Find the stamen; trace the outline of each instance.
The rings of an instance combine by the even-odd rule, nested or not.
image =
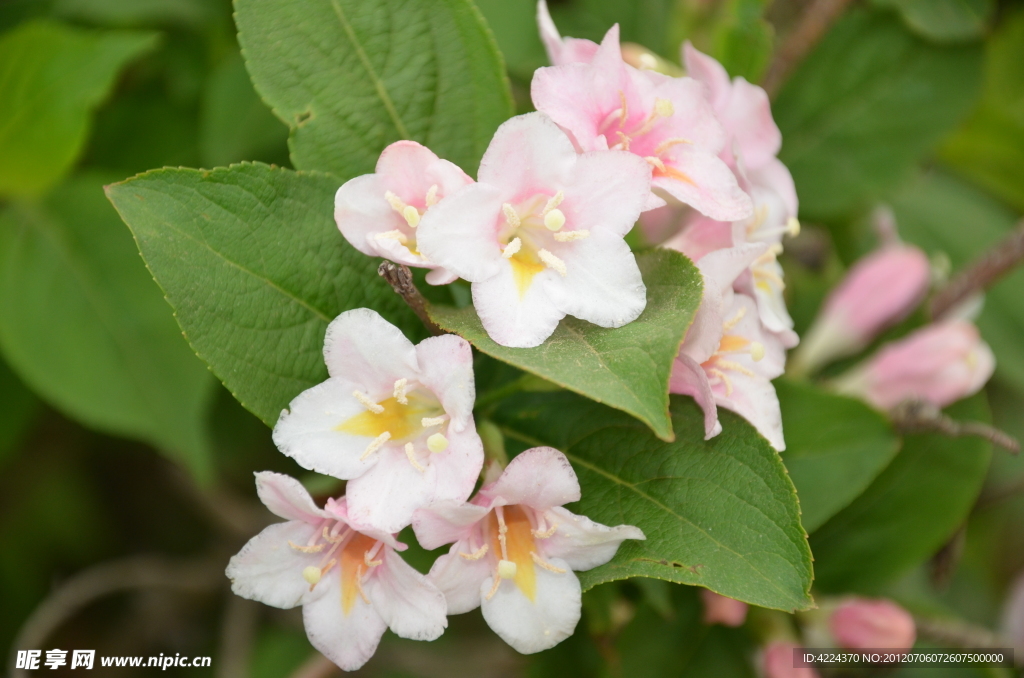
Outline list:
[[[486,600],[490,600],[494,596],[503,580],[500,576],[494,577],[494,582],[491,589],[485,597]]]
[[[547,201],[541,213],[542,216],[546,216],[550,212],[559,206],[564,199],[564,192],[560,190]]]
[[[412,206],[406,206],[402,211],[402,215],[411,228],[416,228],[420,220],[420,214],[416,208]]]
[[[517,573],[517,564],[513,561],[501,559],[498,564],[498,576],[502,579],[514,579]]]
[[[303,546],[296,544],[290,540],[286,543],[293,549],[305,553],[318,553],[325,548],[325,544],[321,543],[308,546]]]
[[[359,595],[366,604],[370,604],[370,601],[362,587],[362,581],[363,569],[361,565],[357,571],[355,581]]]
[[[522,243],[519,237],[516,237],[506,245],[502,253],[503,258],[509,259],[521,250]]]
[[[780,276],[773,271],[758,267],[753,270],[753,275],[758,278],[766,279],[773,282],[781,288],[785,289],[785,282]]]
[[[543,531],[537,530],[531,530],[532,535],[536,538],[541,539],[545,539],[549,538],[554,535],[557,529],[557,523],[548,529]]]
[[[395,211],[404,216],[404,209],[409,206],[397,196],[397,195],[390,191],[386,191],[385,196],[384,196],[386,200]]]
[[[329,531],[327,525],[324,525],[322,532],[322,538],[327,541],[335,545],[332,548],[325,557],[329,557],[331,553],[335,550],[337,544],[339,544],[343,539],[343,537],[339,537],[333,530]]]
[[[406,378],[400,378],[394,383],[393,396],[399,404],[406,405],[408,404],[407,393],[407,388],[408,382]]]
[[[556,208],[551,210],[544,215],[544,224],[547,229],[551,231],[559,231],[564,226],[566,219],[564,213],[560,210]]]
[[[746,307],[740,307],[731,319],[723,323],[723,333],[727,333],[740,322],[746,313]]]
[[[674,107],[671,101],[666,99],[657,98],[655,101],[654,113],[660,117],[671,117],[674,113]]]
[[[617,130],[616,133],[620,139],[620,142],[611,148],[610,150],[623,150],[628,151],[630,147],[631,138],[622,132]]]
[[[754,362],[758,362],[765,357],[765,348],[763,344],[759,342],[753,342],[750,347],[750,353],[751,357]]]
[[[628,104],[623,90],[619,90],[620,106],[620,111],[619,126],[624,128],[628,117]]]
[[[449,415],[441,415],[441,416],[430,418],[425,417],[421,419],[421,425],[423,428],[427,428],[440,425],[444,423],[447,419]]]
[[[416,468],[419,472],[423,472],[427,469],[419,463],[416,458],[415,455],[414,447],[412,443],[407,443],[405,446],[405,452],[408,459],[415,469]]]
[[[570,242],[587,238],[590,234],[589,230],[579,229],[581,230],[557,232],[553,234],[554,239],[559,242]]]
[[[408,243],[408,237],[398,229],[380,233],[373,236],[377,240],[382,240],[393,239],[404,245]]]
[[[659,157],[649,156],[644,158],[644,160],[661,172],[665,172],[666,168],[663,162]]]
[[[710,368],[708,372],[719,379],[726,387],[726,397],[730,397],[733,391],[733,387],[731,381],[725,373],[716,368]]]
[[[514,209],[509,203],[503,203],[502,210],[510,227],[517,228],[522,224],[519,216]]]
[[[503,511],[503,507],[500,506],[495,508],[495,513],[499,528],[499,532],[498,537],[501,549],[501,559],[506,561],[508,556],[507,551],[506,534],[508,529],[504,521]]]
[[[478,560],[484,556],[489,550],[489,546],[485,544],[481,548],[471,553],[458,552],[462,558],[472,561]]]
[[[541,567],[549,571],[556,573],[566,573],[565,569],[557,567],[545,561],[535,552],[531,550],[530,555],[534,562]]]
[[[360,458],[360,461],[364,460],[383,446],[391,437],[391,433],[388,431],[384,431],[367,446]]]
[[[320,568],[320,573],[322,577],[328,573],[337,563],[337,559],[331,559],[326,565]]]
[[[308,566],[303,569],[302,574],[303,578],[311,585],[311,588],[317,584],[322,579],[322,573],[320,569],[314,566]]]
[[[727,360],[719,359],[715,361],[717,365],[728,370],[731,370],[751,377],[756,376],[754,372],[740,364]]]
[[[675,137],[663,141],[656,146],[654,153],[657,156],[661,156],[666,151],[676,145],[683,144],[691,144],[693,141],[679,137]]]
[[[567,269],[564,262],[546,249],[540,249],[537,254],[541,261],[550,268],[557,271],[563,278],[567,275]]]
[[[367,551],[364,555],[364,562],[368,567],[372,568],[378,566],[382,564],[382,559],[373,560],[371,555],[371,551]]]
[[[794,217],[790,217],[786,224],[786,228],[789,235],[794,237],[800,234],[801,227],[800,222]]]
[[[358,391],[354,391],[352,395],[358,402],[371,412],[375,414],[383,413],[385,408],[372,400],[366,395]]]
[[[435,433],[427,438],[427,447],[431,453],[440,453],[445,451],[448,447],[449,443],[447,438],[442,433]]]
[[[437,195],[438,189],[438,185],[434,184],[427,191],[425,199],[425,203],[428,208],[433,206],[438,202]]]

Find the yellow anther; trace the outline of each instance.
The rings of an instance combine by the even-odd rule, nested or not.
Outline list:
[[[628,106],[626,97],[623,91],[619,89],[620,107],[619,127],[624,127],[628,117]]]
[[[657,116],[666,118],[672,116],[674,113],[674,107],[671,101],[659,98],[655,100],[654,112]]]
[[[510,227],[517,228],[522,224],[519,216],[510,203],[503,203],[502,210],[505,216],[506,220]]]
[[[753,361],[758,362],[765,357],[765,348],[763,344],[759,342],[753,342],[750,347],[750,354]]]
[[[567,269],[564,262],[546,249],[540,249],[537,253],[538,258],[548,267],[558,272],[564,278],[567,274]]]
[[[489,550],[489,546],[485,544],[477,550],[472,553],[459,552],[460,557],[472,561],[478,560],[484,556]]]
[[[535,552],[531,551],[530,554],[534,562],[541,567],[549,571],[556,573],[566,573],[565,569],[557,567],[545,561]]]
[[[444,423],[447,419],[447,415],[442,415],[440,416],[431,418],[425,417],[421,419],[421,425],[423,428],[427,428],[440,425]]]
[[[408,243],[408,237],[398,229],[384,232],[374,235],[375,240],[386,240],[390,239],[395,240],[404,245]]]
[[[800,232],[801,226],[799,221],[794,217],[790,217],[786,225],[786,229],[788,234],[792,236],[797,236]]]
[[[659,157],[649,156],[644,158],[644,160],[653,167],[660,171],[665,172],[666,168],[663,161]]]
[[[654,153],[657,157],[661,155],[670,148],[676,145],[683,144],[691,144],[691,140],[679,137],[671,138],[661,142],[655,149]]]
[[[438,189],[438,185],[434,184],[427,191],[425,199],[425,203],[428,208],[433,206],[438,202],[437,195]]]
[[[494,596],[498,589],[502,581],[503,581],[501,577],[495,577],[494,582],[490,590],[486,596],[485,595],[486,600],[490,600]]]
[[[370,412],[377,414],[384,412],[384,407],[375,402],[366,395],[358,391],[353,391],[353,397]]]
[[[557,525],[553,525],[548,529],[543,531],[537,530],[531,530],[531,534],[536,538],[541,539],[545,539],[549,538],[554,535],[557,529]]]
[[[752,377],[756,376],[754,372],[742,365],[733,361],[718,359],[715,363],[720,367],[729,370],[737,372],[746,376]]]
[[[401,378],[394,383],[393,396],[399,404],[406,405],[408,404],[407,393],[407,388],[408,382],[406,378]]]
[[[733,388],[731,381],[725,373],[715,368],[708,369],[709,374],[716,377],[725,385],[726,391],[726,397],[732,396]]]
[[[560,190],[555,195],[548,199],[541,213],[542,216],[546,215],[560,205],[564,199],[564,193]]]
[[[391,191],[386,191],[385,198],[392,208],[397,212],[404,215],[404,211],[407,206],[407,204]]]
[[[746,307],[740,307],[732,318],[723,323],[723,332],[727,333],[739,323],[746,314]]]
[[[401,212],[403,217],[411,228],[416,228],[420,220],[420,215],[418,210],[412,206],[405,206]]]
[[[517,573],[517,564],[513,561],[501,559],[498,564],[498,575],[502,580],[514,579]]]
[[[566,221],[564,213],[560,210],[556,208],[549,211],[544,217],[544,224],[547,229],[551,231],[559,231],[564,225]]]
[[[371,559],[371,552],[367,551],[364,555],[364,562],[368,567],[372,568],[378,566],[382,564],[382,560],[380,559],[375,560]]]
[[[431,453],[439,453],[445,451],[448,447],[448,439],[440,433],[435,433],[427,438],[427,447]]]
[[[288,545],[293,549],[305,553],[317,553],[321,551],[325,548],[325,544],[319,544],[304,546],[299,545],[289,540]]]
[[[510,259],[521,249],[522,243],[519,237],[516,237],[506,245],[502,253],[503,258]]]
[[[302,574],[303,578],[312,586],[314,586],[322,579],[322,573],[320,569],[314,566],[308,566],[303,569]]]
[[[620,140],[611,150],[624,150],[628,151],[630,147],[631,138],[622,132],[617,129],[616,134]]]
[[[391,434],[389,431],[385,431],[377,436],[367,447],[361,456],[360,461],[364,460],[383,446],[391,438]]]
[[[557,232],[553,234],[554,239],[559,242],[570,242],[587,238],[590,234],[588,230],[581,230]]]
[[[424,472],[426,468],[420,464],[416,458],[413,443],[406,443],[405,447],[404,447],[406,455],[413,467],[420,472]]]

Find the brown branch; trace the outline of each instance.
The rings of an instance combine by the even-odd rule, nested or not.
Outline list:
[[[852,0],[814,0],[795,29],[788,35],[785,41],[777,51],[764,78],[762,85],[769,95],[774,97],[790,72],[816,45],[834,22],[843,12]]]
[[[959,273],[932,298],[929,309],[932,318],[940,318],[974,295],[987,289],[1024,261],[1024,220],[1015,230]]]
[[[394,290],[407,304],[422,321],[430,333],[435,336],[444,334],[444,331],[431,320],[426,310],[427,302],[415,285],[409,267],[388,261],[383,261],[378,268],[378,274],[388,282]]]
[[[229,593],[222,623],[222,628],[218,655],[219,659],[216,672],[217,678],[246,678],[250,673],[250,659],[258,625],[260,604]]]
[[[328,678],[341,673],[341,670],[327,658],[318,652],[317,652],[304,662],[291,674],[289,678]]]
[[[986,628],[967,623],[963,621],[951,619],[943,619],[915,616],[914,620],[919,636],[935,643],[954,648],[991,648],[1010,647],[1010,642]]]
[[[892,418],[895,429],[900,433],[938,433],[951,437],[973,436],[982,438],[1014,454],[1020,453],[1020,444],[1015,438],[1000,430],[981,422],[971,421],[961,422],[944,415],[938,408],[929,403],[921,401],[907,401],[893,411]]]

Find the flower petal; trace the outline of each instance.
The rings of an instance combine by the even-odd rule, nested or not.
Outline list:
[[[501,125],[495,133],[481,161],[478,177],[480,182],[500,187],[503,201],[521,200],[534,195],[537,187],[560,186],[567,182],[577,162],[577,154],[571,140],[546,114],[536,112],[513,117]]]
[[[308,566],[319,566],[320,554],[304,553],[289,546],[290,542],[304,547],[319,528],[298,520],[270,525],[246,543],[244,547],[230,560],[225,573],[232,583],[232,590],[236,595],[282,609],[289,609],[316,599],[324,595],[324,587],[316,586],[311,593],[309,584],[303,577],[303,569]]]
[[[693,397],[704,413],[705,441],[716,436],[723,431],[717,413],[716,401],[706,374],[700,364],[688,355],[680,352],[674,363],[670,379],[669,392]]]
[[[542,282],[553,278],[559,274],[549,268],[535,274],[522,293],[513,271],[513,265],[502,259],[497,275],[484,281],[472,283],[473,303],[483,325],[491,339],[503,346],[522,348],[539,346],[553,333],[564,314],[554,305]]]
[[[298,480],[284,474],[269,472],[260,472],[255,474],[256,478],[257,493],[260,499],[269,510],[279,517],[292,521],[301,521],[315,525],[328,515],[316,505],[306,489],[301,484]]]
[[[384,198],[386,190],[380,177],[375,174],[368,174],[351,179],[340,187],[336,193],[334,214],[336,223],[342,234],[351,245],[361,252],[370,256],[380,255],[373,235],[392,230],[400,230],[406,225],[404,219],[394,211]]]
[[[381,558],[383,562],[373,569],[363,587],[375,610],[394,633],[400,637],[416,640],[434,640],[442,634],[447,625],[445,596],[428,578],[415,570],[393,551],[386,549]]]
[[[418,371],[414,347],[400,330],[371,309],[359,308],[341,313],[328,327],[325,338],[324,355],[329,374],[333,377],[342,377],[363,387],[371,399],[379,400],[391,396],[395,381],[415,375]]]
[[[505,505],[524,504],[540,511],[580,500],[580,486],[575,473],[569,461],[563,453],[551,447],[536,447],[522,452],[513,459],[495,482],[483,488],[479,494],[489,497],[500,498]]]
[[[624,525],[610,527],[597,523],[584,516],[577,515],[561,507],[550,508],[548,521],[556,525],[555,533],[550,537],[542,541],[543,553],[547,556],[563,560],[575,571],[588,570],[608,562],[613,558],[621,542],[626,539],[644,540],[646,535],[636,526]]]
[[[581,62],[589,62],[593,57],[599,46],[590,40],[571,38],[562,38],[559,33],[550,15],[545,0],[538,0],[537,18],[540,35],[551,63],[557,65],[564,63]]]
[[[343,670],[352,671],[361,667],[372,657],[387,626],[374,607],[357,596],[354,604],[347,614],[343,611],[340,588],[340,575],[326,577],[323,583],[329,584],[326,594],[303,607],[303,619],[308,639],[314,647]]]
[[[623,151],[596,151],[581,154],[578,158],[570,180],[564,187],[564,199],[559,208],[565,213],[567,226],[589,230],[593,234],[600,232],[624,237],[633,227],[645,205],[651,189],[651,168],[643,159],[634,154]]]
[[[769,99],[765,90],[739,77],[733,81],[730,99],[727,107],[718,112],[719,119],[726,131],[733,137],[735,145],[743,157],[748,167],[760,167],[774,159],[782,144],[782,135],[772,116]]]
[[[474,181],[455,164],[441,159],[429,149],[414,141],[402,140],[390,144],[382,153],[378,160],[375,171],[382,179],[385,186],[405,202],[417,207],[426,207],[425,198],[432,185],[437,185],[440,196],[445,196]]]
[[[443,545],[464,539],[469,533],[474,525],[485,517],[490,512],[491,507],[448,500],[435,502],[415,512],[412,523],[417,540],[424,549],[433,550]]]
[[[731,83],[727,72],[720,62],[694,48],[690,41],[686,40],[683,45],[682,56],[686,71],[689,76],[703,84],[708,90],[708,97],[711,104],[716,111],[721,110],[729,101]]]
[[[737,372],[728,374],[732,384],[732,393],[727,396],[725,386],[717,383],[713,388],[717,405],[733,411],[746,419],[777,451],[784,451],[786,446],[783,435],[781,411],[776,392],[770,380],[757,374],[752,376]]]
[[[480,606],[482,598],[481,593],[482,584],[493,572],[493,559],[487,556],[474,560],[468,560],[458,554],[473,552],[464,541],[454,543],[448,554],[438,557],[431,568],[428,578],[442,591],[447,602],[448,614],[463,614]]]
[[[417,361],[420,367],[419,381],[436,395],[440,401],[446,413],[451,418],[452,426],[462,431],[472,420],[472,412],[475,401],[475,387],[472,350],[468,341],[456,335],[449,334],[426,339],[416,346]]]
[[[671,150],[672,157],[664,162],[672,171],[672,176],[656,172],[652,183],[654,187],[662,189],[680,201],[690,205],[707,216],[719,221],[734,221],[747,218],[753,211],[751,199],[740,187],[733,172],[715,153],[681,143]],[[684,179],[673,177],[680,172]]]
[[[471,282],[485,280],[494,276],[499,271],[502,253],[498,238],[498,230],[504,222],[501,210],[502,198],[499,189],[487,184],[477,183],[458,192],[437,204],[424,215],[417,229],[417,244],[420,250],[430,261]]]

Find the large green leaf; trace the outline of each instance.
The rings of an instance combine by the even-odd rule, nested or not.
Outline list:
[[[246,164],[213,170],[167,169],[149,172],[106,188],[108,196],[131,229],[148,267],[162,288],[192,346],[243,405],[271,426],[292,398],[327,377],[322,352],[325,328],[342,311],[358,307],[372,307],[410,334],[423,328],[397,295],[375,274],[378,261],[354,250],[339,233],[332,219],[333,196],[340,181],[326,174],[296,172],[259,164]]]
[[[812,532],[859,495],[890,462],[898,451],[900,442],[885,417],[860,401],[827,393],[811,385],[779,380],[775,384],[782,411],[784,432],[787,445],[783,460],[797,490],[802,514],[801,519],[806,531]]]
[[[843,16],[787,83],[772,109],[785,141],[780,156],[792,171],[801,200],[802,216],[825,219],[840,217],[864,205],[885,197],[967,112],[974,101],[980,80],[981,48],[976,46],[937,47],[909,34],[892,15],[856,9]]]
[[[891,580],[933,555],[967,517],[982,485],[991,455],[991,444],[979,438],[951,438],[936,434],[906,436],[900,453],[860,497],[815,532],[811,538],[818,586],[827,592],[868,591]],[[988,419],[988,409],[982,394],[951,406],[946,412],[954,418],[980,420]]]
[[[10,452],[14,450],[31,424],[38,409],[38,401],[32,393],[18,378],[4,361],[0,359],[0,411],[3,415],[0,419],[0,466],[5,462]]]
[[[373,171],[378,155],[387,144],[400,139],[413,139],[472,172],[497,126],[512,114],[512,102],[501,56],[477,9],[467,0],[235,0],[236,20],[245,61],[258,91],[291,130],[290,149],[296,168],[329,171],[346,178]]]
[[[981,38],[995,9],[995,0],[874,0],[875,5],[881,7],[890,7],[898,11],[905,24],[913,31],[928,39],[939,42],[955,42]]]
[[[902,236],[930,253],[943,252],[949,256],[956,268],[962,267],[983,252],[997,244],[1015,225],[1015,215],[1003,205],[981,192],[955,179],[936,173],[920,175],[904,186],[891,202]],[[1017,270],[997,283],[987,294],[984,308],[977,322],[984,339],[992,346],[997,358],[996,375],[1024,393],[1024,301],[1024,270]]]
[[[430,310],[431,317],[442,328],[462,335],[482,352],[595,400],[632,414],[647,424],[664,440],[673,440],[673,433],[668,411],[668,382],[673,361],[701,299],[702,281],[696,267],[684,256],[674,251],[658,250],[638,255],[637,259],[647,288],[647,307],[636,321],[617,329],[604,328],[570,317],[564,318],[551,337],[540,347],[525,349],[500,346],[488,337],[474,309],[433,306]]]
[[[76,159],[86,139],[91,112],[108,94],[118,73],[127,62],[156,43],[156,34],[139,32],[89,31],[46,22],[30,22],[0,37],[0,191],[0,195],[37,195],[54,185]]]
[[[585,589],[605,582],[640,576],[702,586],[728,596],[765,607],[790,610],[810,607],[811,556],[800,520],[796,493],[778,454],[740,416],[721,410],[723,432],[709,441],[703,441],[703,414],[690,398],[672,396],[672,419],[680,438],[671,444],[658,439],[643,425],[626,415],[568,393],[528,395],[499,409],[495,416],[510,437],[532,444],[549,444],[564,451],[574,466],[582,488],[582,499],[574,509],[606,525],[633,524],[645,531],[646,541],[625,541],[610,563],[578,575]]]
[[[56,189],[45,204],[14,204],[0,216],[0,342],[11,365],[34,390],[64,412],[92,427],[144,440],[182,461],[202,477],[211,471],[205,423],[206,407],[213,384],[206,370],[189,349],[138,256],[129,234],[103,196],[101,178],[85,175]]]

